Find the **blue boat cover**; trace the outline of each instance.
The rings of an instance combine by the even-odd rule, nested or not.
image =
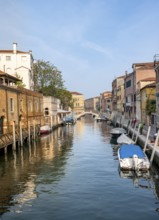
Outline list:
[[[126,145],[122,145],[119,150],[120,156],[121,159],[128,158],[132,158],[134,154],[135,155],[136,155],[140,158],[144,158],[145,156],[141,148],[140,147],[140,146],[132,144],[124,144]]]

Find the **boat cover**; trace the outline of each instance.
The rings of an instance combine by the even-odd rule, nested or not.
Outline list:
[[[145,158],[145,154],[144,153],[140,147],[140,146],[132,144],[126,144],[121,146],[119,151],[120,155],[121,160],[122,159],[127,158],[132,158],[134,154],[135,155],[136,155],[140,158]]]

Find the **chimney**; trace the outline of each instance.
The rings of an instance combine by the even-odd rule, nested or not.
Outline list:
[[[17,52],[17,43],[13,43],[13,53],[16,54]]]

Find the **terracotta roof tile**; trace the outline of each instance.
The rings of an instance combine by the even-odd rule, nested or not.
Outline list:
[[[78,92],[70,92],[71,94],[78,95],[84,95]]]

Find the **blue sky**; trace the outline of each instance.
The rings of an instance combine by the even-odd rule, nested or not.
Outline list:
[[[153,56],[159,53],[159,0],[66,0],[0,0],[1,8],[0,18],[1,22],[0,49],[12,49],[12,43],[16,41],[19,50],[27,51],[32,50],[34,59],[41,59],[45,61],[49,61],[62,71],[62,75],[67,89],[71,91],[76,91],[84,94],[86,99],[97,96],[102,92],[110,90],[112,81],[117,77],[124,74],[125,71],[132,72],[132,63],[149,62],[153,62]]]

